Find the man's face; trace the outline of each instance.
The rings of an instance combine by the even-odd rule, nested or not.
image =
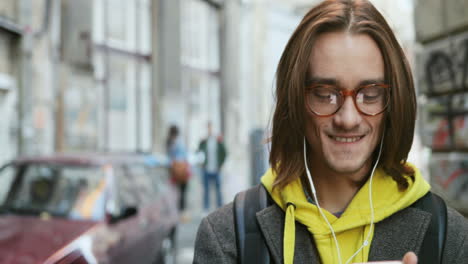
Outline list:
[[[312,163],[312,167],[318,169],[317,173],[324,173],[328,172],[362,177],[370,168],[372,161],[372,154],[380,140],[382,126],[383,114],[375,116],[366,116],[359,113],[351,96],[348,96],[339,110],[334,115],[327,117],[320,117],[307,110],[306,129],[306,137],[311,149],[308,155],[309,159]],[[337,89],[348,90],[354,90],[364,84],[384,82],[384,63],[380,50],[372,38],[365,34],[352,34],[344,32],[323,33],[316,39],[311,55],[309,79],[316,83],[333,84]],[[361,180],[361,178],[352,179]]]

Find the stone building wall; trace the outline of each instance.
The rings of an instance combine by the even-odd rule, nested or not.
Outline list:
[[[418,1],[415,10],[415,21],[416,37],[419,45],[416,58],[416,77],[418,85],[419,95],[420,116],[419,121],[423,143],[431,149],[430,165],[431,181],[434,190],[443,196],[454,207],[468,214],[468,56],[468,0],[430,0],[428,1]]]

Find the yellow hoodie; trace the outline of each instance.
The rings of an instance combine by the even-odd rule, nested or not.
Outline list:
[[[272,187],[276,176],[270,168],[263,176],[261,180],[273,199],[286,213],[283,247],[284,257],[284,263],[289,264],[293,262],[295,238],[295,229],[294,220],[304,224],[313,236],[322,261],[326,264],[334,264],[339,263],[336,246],[330,229],[322,217],[317,206],[308,202],[304,193],[300,178],[296,180],[282,189],[276,188],[272,192]],[[361,247],[370,229],[371,215],[369,204],[369,181],[367,181],[354,197],[339,219],[322,207],[322,210],[333,228],[339,244],[343,264]],[[409,206],[428,192],[430,188],[429,184],[423,179],[419,171],[414,167],[415,173],[415,182],[409,180],[409,187],[405,191],[400,192],[395,181],[380,168],[375,171],[372,186],[372,194],[374,210],[374,224]],[[368,245],[349,262],[367,262],[369,250],[373,235],[372,228]]]

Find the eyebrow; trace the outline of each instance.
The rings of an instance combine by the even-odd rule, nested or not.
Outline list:
[[[341,87],[339,79],[333,78],[332,78],[312,77],[307,80],[306,81],[304,85],[309,86],[313,84],[322,84],[333,85],[339,87]],[[385,83],[385,80],[381,78],[376,78],[378,79],[369,79],[363,80],[358,83],[357,87],[363,86],[371,84],[381,84]]]
[[[384,84],[386,80],[378,78],[380,79],[370,79],[361,81],[358,86],[362,86],[372,84]]]
[[[314,84],[321,83],[319,84],[335,85],[339,86],[339,81],[335,78],[325,78],[317,77],[314,77],[307,79],[305,83],[307,87],[308,86]]]

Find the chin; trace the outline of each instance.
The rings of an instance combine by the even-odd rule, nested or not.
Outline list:
[[[348,160],[340,161],[340,159],[329,160],[328,164],[329,168],[338,173],[343,174],[353,174],[358,172],[362,170],[366,165],[366,163],[360,160],[358,161],[354,160],[352,161]]]

